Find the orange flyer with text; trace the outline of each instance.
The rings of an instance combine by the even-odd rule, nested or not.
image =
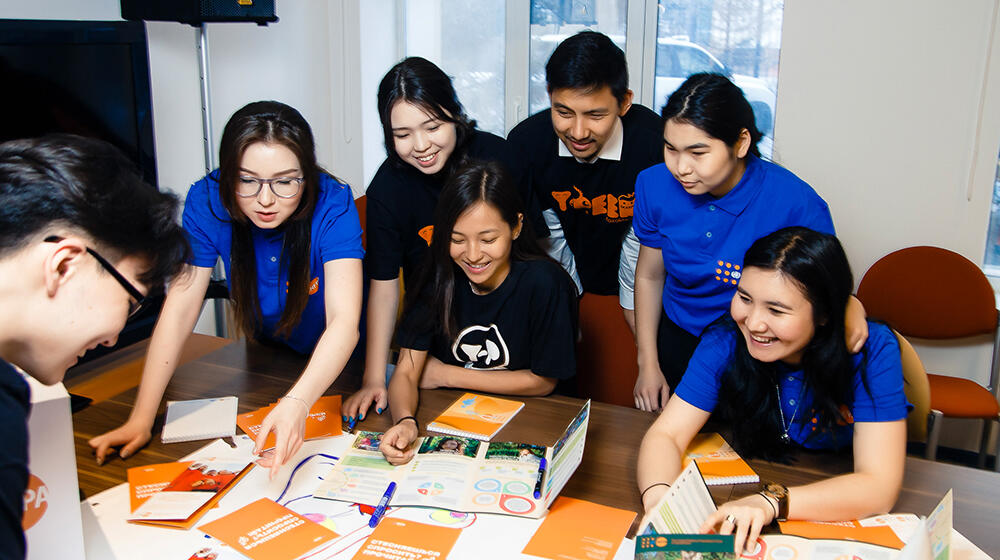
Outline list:
[[[304,433],[304,440],[341,435],[341,395],[336,395],[321,397],[314,403],[306,419]],[[273,403],[267,406],[252,412],[243,414],[237,416],[237,425],[248,435],[252,438],[256,438],[265,417],[276,405]],[[264,449],[274,448],[276,437],[272,430],[265,442]]]
[[[613,558],[629,530],[636,515],[635,512],[619,509],[582,500],[561,496],[552,504],[546,517],[522,552],[531,555],[554,560],[601,560]]]
[[[192,460],[187,462],[179,462],[155,464],[138,467],[128,468],[127,476],[130,492],[130,511],[133,512],[154,494],[170,485],[176,478],[186,471],[189,465],[193,464]]]
[[[460,534],[462,529],[435,526],[407,520],[384,518],[354,556],[352,560],[409,560],[431,558],[446,559]]]
[[[298,558],[325,543],[338,537],[338,533],[307,519],[267,498],[263,498],[219,519],[198,527],[201,531],[224,542],[240,553],[254,560],[285,560]]]

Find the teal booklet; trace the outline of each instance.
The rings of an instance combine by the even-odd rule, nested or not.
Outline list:
[[[669,534],[647,533],[636,537],[635,560],[679,560],[683,559],[720,560],[736,559],[734,548],[735,544],[733,535],[691,534]]]

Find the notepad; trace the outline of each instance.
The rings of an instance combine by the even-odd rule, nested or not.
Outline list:
[[[469,393],[465,393],[440,415],[427,425],[427,430],[463,437],[489,441],[524,407],[523,402]]]
[[[759,476],[753,470],[718,433],[705,433],[696,435],[688,446],[682,467],[686,467],[692,460],[696,461],[706,484],[711,485],[718,485],[752,483],[759,483]]]
[[[219,398],[178,401],[171,401],[167,403],[166,419],[162,434],[162,443],[172,443],[205,439],[211,439],[235,435],[237,406],[237,396],[228,396]]]

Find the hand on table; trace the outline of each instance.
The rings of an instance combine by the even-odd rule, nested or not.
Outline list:
[[[752,550],[763,527],[771,523],[775,516],[775,510],[771,501],[759,494],[754,494],[732,502],[728,502],[720,506],[718,510],[708,517],[698,531],[707,534],[718,527],[718,534],[723,535],[735,534],[735,552],[739,555],[742,551],[747,552]]]
[[[353,419],[359,421],[363,420],[370,407],[374,406],[377,414],[381,414],[386,409],[387,403],[387,390],[384,384],[379,384],[375,385],[365,385],[345,400],[342,409],[343,422],[348,422]]]
[[[407,420],[394,426],[383,434],[379,447],[388,462],[394,465],[401,465],[409,462],[415,452],[411,444],[414,442],[418,435],[416,425],[411,421]]]
[[[128,458],[151,439],[151,427],[147,424],[129,419],[125,424],[113,430],[90,439],[88,443],[95,451],[97,464],[102,465],[106,457],[116,452],[115,448],[121,445],[121,449],[117,452],[122,459]]]
[[[303,442],[306,416],[308,415],[308,407],[302,400],[287,397],[280,399],[268,415],[264,418],[256,439],[253,454],[262,456],[258,461],[259,465],[270,469],[270,477],[272,480],[283,464],[298,451]],[[265,441],[273,429],[276,438],[273,453],[263,454]]]
[[[664,376],[658,367],[654,369],[640,369],[633,392],[636,408],[646,411],[657,412],[665,406],[670,396],[670,388]]]

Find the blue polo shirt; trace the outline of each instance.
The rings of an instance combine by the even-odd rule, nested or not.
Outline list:
[[[827,204],[809,185],[784,168],[749,155],[745,172],[737,185],[720,199],[706,193],[693,197],[683,189],[663,163],[642,171],[637,178],[633,228],[642,245],[661,249],[666,274],[663,295],[663,309],[671,320],[694,336],[700,336],[706,326],[727,311],[742,269],[743,256],[754,241],[784,227],[803,226],[825,233],[835,234],[832,219]]]
[[[321,173],[318,198],[312,218],[310,262],[310,296],[299,324],[288,337],[278,337],[273,333],[287,301],[288,263],[282,259],[284,229],[264,230],[251,225],[257,276],[257,293],[263,320],[262,335],[282,342],[301,353],[310,353],[326,327],[324,296],[324,263],[338,259],[363,257],[360,222],[350,188]],[[221,201],[217,169],[192,186],[185,201],[182,223],[193,254],[190,264],[201,267],[213,267],[218,257],[222,258],[228,283],[231,273],[231,248],[232,232],[229,215]]]
[[[906,400],[903,389],[903,376],[898,341],[890,329],[884,324],[869,322],[869,336],[861,352],[852,355],[854,374],[854,403],[843,403],[850,412],[851,420],[827,432],[816,432],[812,392],[803,386],[803,372],[795,366],[780,364],[780,391],[782,412],[786,422],[790,423],[789,436],[799,444],[811,449],[835,449],[851,444],[853,437],[853,422],[886,422],[905,419],[912,405]],[[707,328],[700,341],[676,390],[676,395],[686,402],[706,412],[712,412],[716,406],[722,378],[733,357],[736,343],[742,335],[730,321]],[[866,390],[860,374],[865,373],[870,391]]]

